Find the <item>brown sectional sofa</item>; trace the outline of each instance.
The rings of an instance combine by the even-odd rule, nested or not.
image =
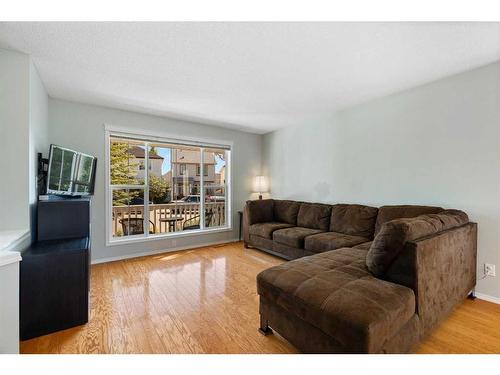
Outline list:
[[[271,327],[300,350],[307,353],[407,353],[462,301],[474,287],[476,282],[476,259],[477,225],[470,222],[465,212],[426,206],[385,206],[378,208],[352,204],[329,205],[271,199],[247,202],[243,218],[244,242],[246,247],[252,246],[292,261],[261,272],[256,279],[260,300],[260,331],[265,334],[271,332]]]

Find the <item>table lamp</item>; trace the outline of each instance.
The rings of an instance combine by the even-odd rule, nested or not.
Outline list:
[[[266,177],[264,176],[256,176],[254,182],[254,192],[260,193],[259,194],[259,198],[261,201],[262,197],[262,193],[264,193],[268,191],[268,182]]]

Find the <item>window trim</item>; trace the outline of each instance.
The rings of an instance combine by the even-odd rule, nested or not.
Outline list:
[[[192,236],[196,236],[221,232],[228,232],[233,230],[232,193],[232,154],[234,151],[234,145],[232,141],[211,139],[199,137],[195,138],[191,137],[187,137],[176,134],[152,131],[150,132],[139,129],[128,128],[104,123],[105,147],[105,214],[106,246],[111,246],[136,242],[142,242],[154,240],[164,240],[170,238]],[[187,233],[183,231],[170,233],[149,235],[149,220],[145,222],[144,235],[133,235],[126,237],[121,237],[113,238],[111,225],[112,209],[112,193],[113,189],[110,183],[110,138],[114,136],[119,137],[126,137],[147,142],[152,142],[179,143],[182,145],[200,147],[201,151],[201,165],[204,165],[204,148],[224,148],[228,150],[228,157],[226,169],[226,201],[225,208],[226,226],[211,228],[204,228],[204,223],[200,220],[201,229],[197,230],[192,230]],[[145,203],[144,211],[145,217],[149,217],[149,198],[149,181],[145,181],[144,189],[144,199]],[[200,211],[204,209],[204,200],[200,198]],[[145,160],[147,166],[149,157],[148,152],[145,152],[146,155]],[[200,194],[203,187],[203,177],[200,182]],[[146,177],[149,175],[147,168],[145,168]]]

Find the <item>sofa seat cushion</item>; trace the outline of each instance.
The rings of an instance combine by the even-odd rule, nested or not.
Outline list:
[[[290,260],[296,259],[307,256],[314,255],[315,253],[306,250],[302,248],[298,248],[293,246],[291,246],[274,241],[272,241],[272,249],[273,253],[285,259]]]
[[[292,225],[284,223],[276,222],[268,222],[266,223],[260,223],[254,224],[249,227],[249,231],[250,235],[258,236],[264,238],[268,239],[272,239],[272,235],[274,231],[281,229],[292,227]]]
[[[305,249],[316,253],[331,250],[337,249],[345,247],[349,247],[369,241],[369,239],[365,237],[349,235],[341,233],[333,232],[326,232],[313,235],[306,237],[305,242]]]
[[[415,293],[409,288],[376,278],[368,270],[365,264],[366,251],[361,249],[343,248],[294,260],[265,270],[257,276],[257,287],[259,295],[270,303],[274,303],[331,336],[350,352],[377,352],[383,347],[384,343],[400,330],[415,314]]]
[[[321,230],[302,227],[290,227],[292,228],[280,229],[273,232],[273,240],[279,243],[283,244],[297,248],[303,249],[304,247],[305,238],[312,235],[317,234],[322,232]]]

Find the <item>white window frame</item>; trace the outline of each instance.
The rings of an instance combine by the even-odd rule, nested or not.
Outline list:
[[[229,141],[204,138],[195,138],[160,132],[150,132],[106,124],[104,124],[105,142],[105,199],[106,209],[105,213],[106,239],[106,246],[110,246],[136,242],[140,242],[170,238],[195,236],[220,232],[233,231],[232,194],[232,155],[234,151],[233,142]],[[200,229],[149,235],[149,220],[144,220],[144,234],[119,237],[112,237],[112,190],[118,186],[111,186],[110,175],[110,137],[119,137],[132,138],[146,143],[151,142],[168,143],[172,144],[179,143],[200,148],[201,156],[201,172],[204,170],[204,148],[228,148],[226,166],[226,194],[225,211],[226,225],[212,228],[205,228],[204,217],[200,219]],[[149,169],[145,167],[145,185],[128,185],[123,188],[138,189],[144,189],[144,218],[149,217]],[[200,213],[204,213],[205,203],[205,190],[203,186],[204,177],[202,172],[200,176]],[[149,159],[149,153],[146,147],[145,156],[145,164],[148,165]]]

